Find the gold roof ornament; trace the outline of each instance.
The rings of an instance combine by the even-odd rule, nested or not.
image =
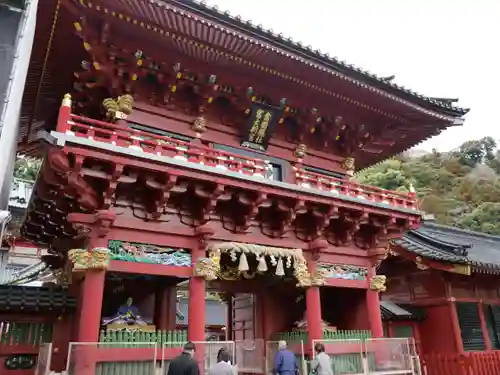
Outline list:
[[[68,93],[66,93],[63,97],[62,101],[61,106],[66,107],[71,107],[72,105],[72,99],[70,94]]]

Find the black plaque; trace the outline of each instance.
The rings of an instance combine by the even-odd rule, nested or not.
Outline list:
[[[243,139],[241,143],[241,146],[261,151],[267,151],[268,143],[276,128],[277,123],[283,109],[259,103],[253,103]]]
[[[4,362],[4,366],[6,370],[28,370],[34,368],[37,360],[35,355],[27,354],[15,354],[7,357]]]

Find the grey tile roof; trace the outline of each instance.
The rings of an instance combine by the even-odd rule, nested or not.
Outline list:
[[[391,301],[381,300],[380,303],[382,318],[385,321],[412,321],[414,320],[419,321],[425,319],[426,316],[425,311],[417,307],[405,304],[397,304]]]
[[[378,76],[366,70],[364,70],[321,51],[310,46],[306,46],[298,40],[298,42],[289,37],[285,37],[282,33],[277,33],[270,29],[263,28],[262,25],[255,25],[249,20],[243,20],[241,16],[233,16],[227,11],[223,11],[219,10],[218,6],[207,6],[206,1],[192,0],[170,0],[168,2],[183,10],[194,13],[204,18],[219,22],[248,35],[255,36],[262,41],[286,50],[291,53],[310,59],[329,68],[352,77],[361,79],[367,83],[379,88],[398,95],[402,95],[408,98],[426,103],[435,109],[447,110],[451,115],[464,115],[470,110],[452,105],[456,100],[444,98],[435,98],[426,96],[394,83],[387,77]],[[156,0],[157,3],[167,3],[167,1]]]
[[[473,266],[492,268],[500,268],[500,237],[438,224],[430,222],[424,222],[419,229],[409,231],[404,235],[402,239],[394,241],[393,244],[401,246],[407,250],[420,255],[426,258],[449,262],[469,264]]]

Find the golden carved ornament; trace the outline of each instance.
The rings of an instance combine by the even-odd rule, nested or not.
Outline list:
[[[111,98],[107,98],[103,100],[102,104],[106,111],[106,119],[111,122],[118,120],[126,120],[128,116],[132,113],[133,105],[133,97],[129,93],[124,95],[120,96],[115,99]]]
[[[385,292],[386,290],[386,276],[382,275],[374,275],[370,280],[370,290],[380,292]]]
[[[206,119],[202,116],[198,116],[193,122],[192,128],[197,134],[197,138],[201,137],[201,134],[205,132],[207,128],[207,123]]]
[[[129,116],[132,112],[133,106],[133,99],[132,95],[128,94],[127,94],[120,96],[117,98],[118,106],[119,111]]]
[[[306,156],[307,150],[307,146],[304,144],[299,144],[296,149],[295,152],[295,156],[300,159],[302,159]]]
[[[77,272],[84,271],[90,269],[106,269],[109,267],[110,257],[110,250],[106,248],[101,248],[97,247],[90,252],[84,249],[72,249],[68,251],[68,258],[72,265],[73,272]]]
[[[326,284],[327,275],[328,271],[324,269],[320,268],[317,268],[316,272],[312,275],[311,280],[311,285],[316,286],[322,286]]]
[[[71,107],[72,105],[72,99],[70,94],[68,93],[64,95],[62,101],[61,106],[67,107]]]
[[[346,157],[343,162],[342,164],[342,168],[346,171],[346,174],[350,177],[352,177],[354,175],[355,169],[355,159],[351,157]]]
[[[202,277],[209,281],[216,280],[220,272],[220,250],[209,251],[209,257],[205,258],[201,258],[197,260],[194,270],[194,276]]]

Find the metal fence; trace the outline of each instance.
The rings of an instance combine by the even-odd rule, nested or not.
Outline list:
[[[192,343],[195,345],[195,357],[199,365],[201,373],[207,374],[210,368],[217,363],[217,357],[218,353],[221,349],[225,349],[229,354],[231,358],[231,363],[235,368],[235,373],[237,368],[236,359],[235,343],[232,341],[196,341]],[[161,361],[162,374],[167,374],[168,370],[169,364],[173,357],[168,355],[168,350],[176,347],[180,351],[186,342],[170,342],[163,345],[162,350],[162,363]]]
[[[66,371],[68,375],[94,374],[99,375],[131,374],[138,375],[155,375],[157,366],[157,353],[158,347],[156,343],[146,342],[112,342],[108,343],[102,342],[94,343],[70,342],[69,347]],[[143,349],[140,353],[130,356],[124,352],[125,348]]]
[[[312,342],[313,348],[316,343],[322,343],[325,347],[325,352],[330,356],[334,374],[339,375],[421,375],[420,361],[416,351],[415,342],[413,338],[368,338],[363,340],[359,339],[345,340],[316,340]]]
[[[334,374],[339,375],[349,374],[350,375],[364,375],[366,367],[365,362],[365,358],[363,348],[363,340],[359,339],[341,339],[337,340],[313,340],[312,344],[314,357],[316,354],[314,348],[317,342],[325,345],[325,353],[330,356]]]
[[[299,369],[299,375],[308,375],[307,363],[306,363],[304,355],[304,343],[301,339],[297,341],[286,341],[288,346],[296,355],[296,359]],[[277,354],[279,350],[279,340],[275,341],[267,341],[266,343],[265,358],[266,374],[270,375],[274,375],[274,361]]]
[[[238,368],[238,372],[249,373],[257,373],[261,374],[265,372],[265,362],[264,358],[265,354],[265,343],[263,339],[254,339],[252,340],[247,340],[235,341],[236,361]]]
[[[416,374],[415,359],[417,356],[415,342],[413,338],[373,338],[365,340],[365,355],[367,359],[367,369],[369,374],[373,373],[382,374]]]
[[[38,355],[37,362],[35,369],[35,375],[46,375],[50,374],[50,369],[52,354],[52,343],[41,343],[39,347],[39,351]]]

